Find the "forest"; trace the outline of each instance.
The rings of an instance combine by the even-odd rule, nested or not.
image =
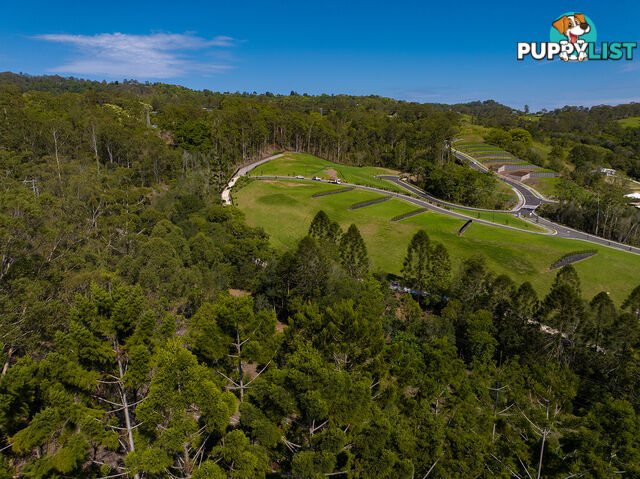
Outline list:
[[[110,84],[58,78],[3,74],[0,79],[0,358],[0,478],[328,478],[569,478],[640,477],[640,283],[621,304],[614,304],[606,291],[586,298],[574,267],[559,269],[549,294],[539,295],[529,283],[490,271],[481,255],[469,256],[459,268],[452,268],[446,244],[435,243],[421,230],[410,240],[398,279],[370,269],[366,247],[356,225],[343,230],[322,210],[310,220],[308,232],[291,251],[275,253],[264,230],[249,227],[237,207],[220,205],[220,189],[237,165],[280,149],[307,151],[335,161],[411,170],[436,168],[442,160],[443,142],[457,134],[458,114],[442,105],[422,105],[375,97],[321,96],[199,92],[164,84]],[[390,288],[392,278],[416,293],[403,295]]]

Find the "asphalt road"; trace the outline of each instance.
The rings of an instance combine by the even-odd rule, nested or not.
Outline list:
[[[520,202],[522,203],[518,209],[527,209],[534,210],[541,204],[550,202],[537,195],[530,189],[518,182],[509,179],[501,175],[495,175],[503,182],[510,186],[518,194],[522,201]],[[468,161],[473,168],[482,171],[490,171],[486,166],[472,157],[452,148],[452,151],[457,158],[464,161]]]
[[[535,214],[537,224],[556,231],[556,236],[565,238],[590,242],[599,245],[637,254],[640,254],[640,248],[634,247],[613,241],[608,240],[586,233],[567,227],[548,220]]]
[[[457,213],[435,205],[430,202],[447,203],[436,199],[419,189],[403,182],[397,176],[393,182],[410,192],[421,197],[420,199],[410,196],[377,188],[354,184],[342,183],[341,185],[393,196],[421,207],[447,215],[466,220],[471,219],[475,222],[500,228],[521,231],[526,231],[514,227],[498,224]],[[578,231],[550,221],[537,215],[534,215],[536,225],[549,229],[549,233],[528,232],[532,234],[554,235],[563,238],[583,241],[598,245],[636,254],[640,254],[640,248],[634,247],[611,241]],[[501,179],[511,186],[521,197],[521,207],[517,210],[538,206],[547,201],[536,195],[530,190],[519,183],[501,177]],[[257,166],[282,155],[276,155],[251,164],[239,169],[222,192],[222,199],[225,204],[231,204],[230,197],[230,190],[239,178],[245,175]],[[252,178],[261,179],[275,179],[305,181],[314,181],[310,179],[300,179],[284,176],[260,176]],[[470,209],[457,205],[451,205],[457,208]],[[389,177],[385,176],[380,178],[389,179]],[[330,181],[321,181],[328,184]]]
[[[551,229],[546,233],[534,232],[492,222],[465,215],[443,208],[433,204],[427,200],[378,188],[342,182],[339,186],[351,187],[359,189],[383,194],[401,199],[420,207],[461,219],[466,220],[470,219],[474,222],[505,229],[529,232],[536,234],[541,234],[550,235],[554,233]],[[315,181],[310,179],[302,179],[286,176],[253,176],[252,178],[260,180],[290,180],[310,182],[319,182],[331,184],[328,180]],[[408,189],[413,187],[401,182],[400,185]],[[423,191],[422,194],[428,196]],[[417,188],[416,191],[422,191]]]
[[[397,176],[387,175],[381,175],[376,177],[392,182],[405,189],[421,197],[439,204],[466,210],[496,213],[509,213],[510,211],[504,210],[496,210],[477,208],[455,204],[441,200],[406,182],[402,181],[402,179]],[[519,203],[511,210],[511,212],[516,213],[524,206],[524,200],[520,197]]]

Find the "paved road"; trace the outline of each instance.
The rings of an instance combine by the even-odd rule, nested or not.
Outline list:
[[[401,187],[419,196],[435,203],[451,207],[467,210],[494,213],[517,213],[524,205],[524,199],[520,197],[518,204],[510,211],[504,210],[497,210],[469,207],[448,202],[439,199],[404,181],[399,176],[385,175],[379,175],[377,178],[392,182]]]
[[[474,222],[511,230],[530,232],[535,234],[550,235],[555,234],[554,230],[549,229],[545,226],[541,227],[550,230],[546,233],[540,232],[535,232],[484,220],[469,216],[443,208],[433,204],[427,200],[420,199],[415,197],[378,188],[342,182],[339,186],[350,187],[383,194],[401,199],[420,207],[461,219],[466,220],[472,219]],[[252,178],[260,180],[291,180],[309,182],[320,182],[330,184],[332,183],[328,180],[315,181],[310,179],[302,179],[286,176],[253,176]],[[402,183],[403,187],[411,186]]]
[[[634,247],[613,241],[610,241],[593,235],[579,231],[551,221],[537,215],[534,216],[538,225],[554,229],[558,237],[586,241],[599,245],[637,254],[640,254],[640,248]]]
[[[471,219],[475,222],[506,229],[525,231],[514,227],[498,224],[457,213],[430,203],[432,197],[424,192],[399,180],[396,184],[426,199],[419,199],[414,197],[377,188],[354,184],[342,183],[342,185],[392,196],[424,208],[451,216],[466,220]],[[537,225],[550,230],[546,233],[528,231],[533,234],[552,235],[568,239],[579,240],[636,254],[640,254],[640,248],[633,247],[601,238],[560,225],[534,214]],[[239,178],[261,164],[284,155],[279,154],[251,164],[239,169],[222,192],[222,199],[225,204],[231,204],[230,197],[230,190]],[[525,205],[520,209],[526,209],[528,201],[533,205],[538,200],[537,206],[545,201],[518,182],[513,182],[519,189],[525,200]],[[282,176],[260,176],[252,178],[261,179],[295,180],[312,182],[312,179],[298,179],[294,177]],[[458,208],[465,208],[458,205],[454,205]],[[525,197],[525,191],[529,192]],[[327,180],[322,182],[329,183]]]
[[[231,190],[236,183],[239,178],[245,175],[252,170],[258,166],[269,161],[280,157],[284,155],[284,153],[280,153],[252,163],[238,169],[222,192],[221,195],[222,201],[224,205],[231,205],[231,195],[230,197]]]
[[[496,174],[500,180],[508,185],[516,192],[523,203],[518,209],[534,210],[541,204],[550,202],[550,201],[542,197],[533,190],[519,182],[506,178],[505,176]],[[458,159],[470,162],[471,166],[476,169],[485,172],[490,171],[485,165],[469,155],[453,148],[451,150]]]

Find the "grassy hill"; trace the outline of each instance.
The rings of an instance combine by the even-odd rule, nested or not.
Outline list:
[[[366,167],[350,166],[333,163],[311,155],[302,153],[289,153],[284,156],[261,165],[250,172],[250,176],[295,176],[300,175],[306,178],[318,177],[324,179],[332,179],[336,177],[345,182],[380,188],[398,192],[406,193],[406,191],[392,183],[384,180],[376,179],[375,176],[388,174],[395,175],[400,174],[397,171],[378,167]]]
[[[640,117],[628,117],[621,119],[617,120],[620,125],[626,128],[633,128],[640,127]]]
[[[530,281],[539,294],[546,294],[556,273],[549,271],[549,266],[564,254],[593,247],[591,243],[511,230],[473,223],[460,238],[456,233],[465,221],[430,211],[398,222],[390,222],[393,217],[415,210],[415,205],[396,199],[360,209],[349,211],[351,205],[364,201],[380,198],[380,194],[356,190],[312,199],[313,194],[341,187],[306,182],[261,180],[251,182],[235,194],[239,208],[244,212],[250,225],[263,227],[271,237],[272,245],[280,251],[293,247],[306,233],[313,217],[321,208],[345,229],[353,222],[358,226],[365,240],[374,269],[390,273],[399,274],[410,237],[421,228],[425,229],[433,240],[443,243],[449,251],[455,269],[467,257],[479,253],[485,256],[494,272],[509,274],[515,282]],[[598,246],[598,254],[575,265],[582,281],[585,294],[590,297],[601,291],[609,291],[614,301],[621,302],[637,282],[637,273],[640,269],[640,256]]]

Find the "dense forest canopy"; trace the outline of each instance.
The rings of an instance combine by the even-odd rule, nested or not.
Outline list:
[[[420,231],[411,239],[398,281],[418,294],[395,294],[384,275],[370,270],[366,247],[355,224],[345,231],[323,211],[309,221],[309,233],[290,251],[275,253],[265,232],[248,226],[238,208],[220,206],[219,189],[237,165],[279,148],[301,149],[346,163],[383,165],[411,171],[441,167],[443,142],[456,134],[459,116],[441,105],[418,105],[375,97],[229,94],[193,91],[169,85],[115,84],[3,74],[0,90],[0,431],[0,478],[252,478],[581,477],[640,476],[640,285],[619,305],[605,292],[585,299],[577,273],[570,265],[559,270],[550,292],[541,298],[529,284],[488,270],[482,256],[471,256],[453,271],[447,248]]]

